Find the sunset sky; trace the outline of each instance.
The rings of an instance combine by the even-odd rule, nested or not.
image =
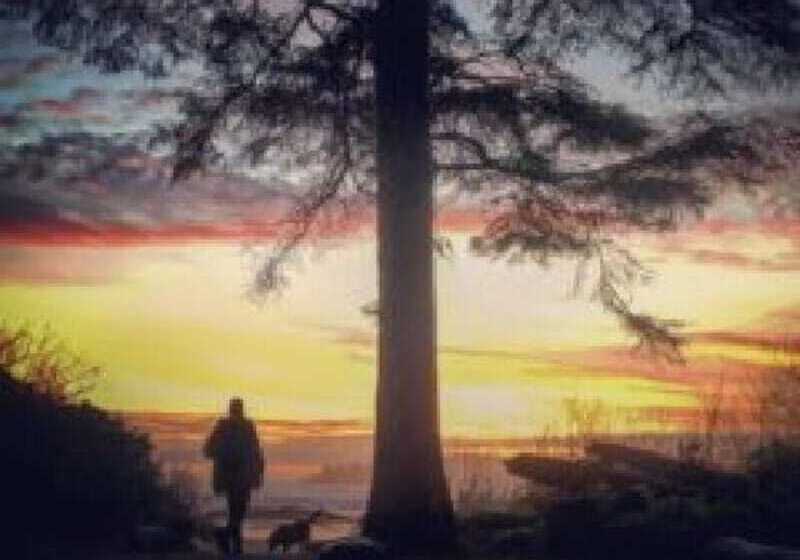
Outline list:
[[[141,147],[151,124],[176,114],[173,89],[186,75],[155,82],[131,74],[103,75],[55,51],[35,45],[27,25],[1,23],[0,32],[0,316],[6,325],[47,324],[91,363],[101,365],[105,373],[91,396],[100,405],[120,410],[218,412],[233,394],[243,396],[253,417],[292,420],[372,420],[375,374],[375,321],[360,310],[377,298],[374,234],[368,218],[355,219],[302,249],[290,265],[291,285],[281,296],[258,303],[247,297],[260,251],[274,240],[272,222],[281,216],[291,182],[276,172],[268,177],[247,176],[244,170],[214,173],[170,186],[168,163]],[[437,260],[442,420],[445,435],[476,437],[523,437],[563,428],[565,399],[599,400],[608,410],[616,430],[681,429],[691,425],[705,392],[723,378],[730,395],[745,394],[767,367],[793,359],[800,351],[800,224],[793,172],[770,177],[754,197],[731,189],[699,220],[668,234],[628,234],[620,240],[656,272],[652,283],[634,290],[635,307],[662,317],[683,320],[689,341],[683,366],[632,354],[633,340],[586,294],[572,294],[575,263],[555,260],[548,268],[494,261],[469,253],[469,238],[480,230],[481,214],[467,209],[444,209],[439,216],[440,232],[453,240],[454,256]],[[575,70],[593,83],[601,95],[653,113],[681,110],[680,102],[659,98],[646,86],[639,92],[619,81],[619,64],[604,57],[576,63]],[[792,99],[747,99],[759,111],[796,120]]]

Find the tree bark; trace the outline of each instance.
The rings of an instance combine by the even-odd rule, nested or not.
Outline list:
[[[429,134],[429,0],[380,0],[376,28],[376,83],[378,208],[379,314],[380,326],[373,473],[371,491],[364,526],[367,535],[398,545],[427,545],[449,543],[453,535],[453,510],[445,477],[439,427],[433,241],[432,155]]]

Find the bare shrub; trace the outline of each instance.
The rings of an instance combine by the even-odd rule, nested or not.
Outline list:
[[[81,355],[72,349],[47,325],[39,327],[23,326],[14,327],[7,324],[0,324],[0,368],[31,387],[38,392],[60,400],[77,401],[86,396],[95,386],[102,374],[102,369],[98,366],[88,364]]]
[[[770,369],[761,379],[757,389],[755,410],[757,414],[756,423],[760,432],[762,442],[773,441],[780,441],[797,443],[800,435],[800,363],[790,361],[789,363]]]

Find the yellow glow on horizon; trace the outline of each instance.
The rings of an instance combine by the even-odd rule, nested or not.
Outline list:
[[[109,280],[82,285],[38,284],[0,284],[0,316],[9,321],[47,322],[89,361],[103,366],[108,374],[92,396],[100,405],[123,410],[219,412],[233,393],[243,396],[253,417],[280,419],[372,419],[375,372],[375,321],[361,314],[360,307],[376,298],[374,244],[363,240],[339,244],[318,259],[307,254],[296,263],[292,287],[281,297],[258,307],[244,297],[252,272],[237,245],[209,245],[123,249],[40,249],[45,260],[68,259],[72,267],[108,268]],[[456,436],[525,437],[546,431],[564,430],[564,400],[596,401],[613,413],[660,409],[691,409],[699,405],[693,386],[677,380],[644,377],[627,370],[580,362],[590,351],[632,342],[613,319],[587,298],[570,296],[574,267],[568,263],[554,263],[548,270],[488,262],[459,250],[455,259],[437,263],[441,389],[443,433]],[[752,324],[783,302],[800,300],[800,287],[790,281],[791,274],[736,270],[678,260],[657,263],[660,274],[653,284],[636,292],[636,306],[663,317],[683,318],[696,331],[734,329]],[[769,351],[733,345],[704,344],[689,346],[687,357],[702,360],[717,355],[768,365]],[[616,419],[620,430],[652,429],[652,422]],[[463,249],[467,238],[455,236],[456,246]]]

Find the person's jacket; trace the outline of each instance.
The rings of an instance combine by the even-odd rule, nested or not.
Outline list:
[[[207,457],[213,460],[213,491],[218,494],[234,491],[242,491],[261,486],[263,478],[264,459],[253,423],[245,418],[238,418],[226,417],[217,422],[204,447],[204,452]]]

